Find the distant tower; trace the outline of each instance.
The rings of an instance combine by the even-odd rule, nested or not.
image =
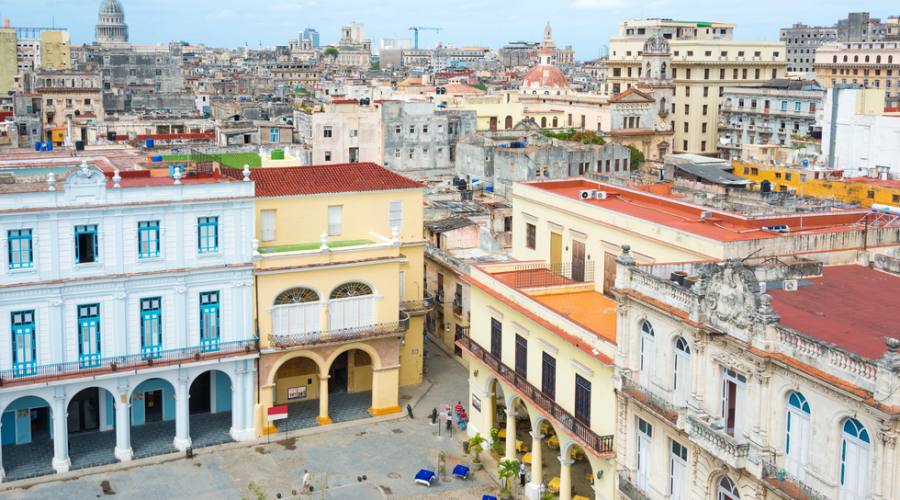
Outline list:
[[[99,44],[107,44],[128,43],[128,27],[125,21],[124,10],[119,0],[103,0],[99,10],[98,21],[95,31],[95,42]]]
[[[665,117],[668,113],[670,105],[674,96],[674,86],[672,80],[672,58],[670,44],[663,36],[661,32],[657,32],[654,36],[647,39],[640,54],[642,66],[638,86],[645,89],[651,90],[658,104],[658,115]]]
[[[552,36],[552,30],[549,20],[544,29],[544,33],[543,40],[541,44],[542,48],[543,47],[555,48],[555,43]]]

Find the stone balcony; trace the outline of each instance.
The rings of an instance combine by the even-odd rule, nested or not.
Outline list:
[[[687,413],[687,407],[676,407],[669,399],[665,398],[642,386],[637,382],[626,376],[622,376],[620,390],[627,397],[635,401],[641,406],[655,414],[659,417],[668,421],[678,429],[684,429]]]
[[[717,424],[705,421],[697,416],[687,416],[687,432],[691,440],[709,453],[718,458],[734,469],[744,469],[749,455],[750,445],[746,443],[740,443],[732,436],[718,428]]]
[[[804,482],[800,479],[792,475],[785,470],[766,460],[762,460],[762,478],[769,487],[775,490],[788,498],[799,500],[828,500],[833,497],[823,494]]]

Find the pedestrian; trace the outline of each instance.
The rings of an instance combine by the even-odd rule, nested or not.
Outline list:
[[[308,469],[304,469],[304,473],[303,477],[302,488],[301,493],[306,494],[310,493],[310,475]]]
[[[519,471],[520,485],[522,487],[524,487],[526,483],[526,468],[524,463],[520,463]]]
[[[449,432],[452,428],[452,415],[449,411],[447,414],[446,423],[446,428]]]

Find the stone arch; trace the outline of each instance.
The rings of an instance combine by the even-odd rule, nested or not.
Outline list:
[[[74,384],[66,387],[66,396],[65,403],[67,407],[78,393],[86,389],[95,388],[105,390],[115,397],[118,393],[119,389],[115,381],[109,380],[105,381],[99,380],[94,380],[78,384]]]
[[[375,288],[370,284],[361,280],[353,280],[351,281],[343,282],[332,289],[329,293],[329,300],[333,300],[343,298],[372,295],[376,295]]]
[[[313,287],[305,286],[294,286],[285,289],[276,295],[273,301],[273,305],[281,305],[313,302],[322,301],[322,296],[320,292]]]
[[[295,350],[284,354],[281,358],[274,363],[269,370],[267,381],[267,385],[272,386],[276,383],[275,378],[279,370],[284,364],[293,359],[304,357],[312,360],[316,365],[320,374],[327,373],[327,371],[322,367],[327,367],[325,360],[318,353],[307,350]]]
[[[173,380],[166,376],[161,374],[152,373],[150,374],[145,374],[139,378],[130,380],[130,384],[128,388],[128,400],[131,401],[138,387],[142,384],[153,379],[160,379],[170,384],[173,388],[177,388],[178,385],[177,380]]]
[[[326,374],[338,356],[346,352],[357,349],[367,353],[370,357],[372,361],[374,369],[379,369],[383,367],[381,356],[377,349],[366,343],[355,342],[348,344],[342,345],[332,351],[326,360],[324,365],[320,365],[320,367],[324,367],[322,374]]]

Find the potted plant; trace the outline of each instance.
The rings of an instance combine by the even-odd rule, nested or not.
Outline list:
[[[491,437],[491,449],[494,454],[498,457],[502,456],[505,452],[504,448],[504,444],[501,440],[499,433],[499,429],[495,427],[491,429],[490,433]]]
[[[519,468],[519,464],[517,460],[502,460],[499,464],[498,475],[501,481],[500,499],[511,500],[512,498],[512,483],[518,472]]]
[[[487,440],[477,432],[475,436],[471,437],[468,442],[468,450],[473,454],[473,469],[479,470],[484,466],[480,461],[479,455],[483,450],[483,445]]]

